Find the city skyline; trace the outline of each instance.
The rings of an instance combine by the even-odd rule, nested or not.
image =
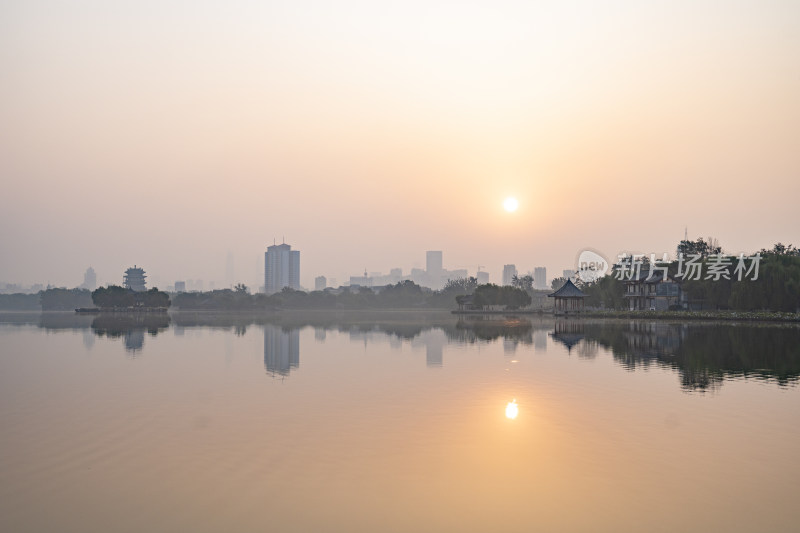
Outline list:
[[[547,267],[529,265],[501,264],[496,272],[487,269],[485,265],[479,264],[472,268],[462,268],[457,265],[448,265],[452,268],[442,268],[442,251],[429,251],[421,267],[394,266],[384,271],[367,271],[362,268],[363,274],[332,276],[327,273],[306,273],[298,278],[299,265],[291,276],[301,281],[280,285],[307,291],[316,290],[317,278],[325,278],[326,286],[331,288],[352,285],[382,286],[404,280],[411,280],[420,285],[437,290],[443,287],[447,280],[478,276],[478,283],[511,284],[512,275],[531,275],[534,279],[534,287],[541,290],[551,289],[550,282],[557,277],[573,277],[577,268],[558,269],[561,274],[547,276]],[[266,252],[260,253],[257,267],[252,275],[232,275],[234,256],[229,250],[225,255],[225,275],[214,278],[193,278],[179,275],[176,279],[166,278],[158,273],[146,275],[151,279],[146,285],[164,290],[196,292],[231,289],[237,284],[244,283],[251,293],[264,292],[266,285]],[[94,268],[90,266],[83,271],[83,284],[76,280],[61,284],[53,283],[49,280],[35,280],[29,283],[0,279],[0,292],[36,292],[48,287],[85,288],[92,286],[86,280],[91,279],[94,286],[125,285],[124,279],[120,284],[117,273],[98,275]],[[433,265],[438,265],[439,275],[431,278],[428,272],[431,253],[439,254]],[[617,254],[605,256],[613,264],[624,254],[637,253],[631,250],[624,250]],[[292,247],[284,244],[267,246],[266,251],[271,248]],[[406,261],[405,264],[419,265],[421,261]],[[677,258],[674,251],[667,251],[668,257]],[[299,251],[292,250],[293,257],[299,258]],[[641,252],[644,257],[649,257],[652,253]],[[660,259],[663,253],[654,253]],[[539,273],[544,274],[544,280],[540,279]],[[689,240],[696,240],[684,233]],[[178,283],[184,288],[175,288]],[[574,262],[579,258],[576,252]]]

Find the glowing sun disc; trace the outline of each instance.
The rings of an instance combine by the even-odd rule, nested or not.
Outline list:
[[[504,200],[503,205],[504,209],[508,212],[513,212],[517,210],[519,204],[516,198],[512,197],[509,197]]]
[[[518,405],[515,399],[511,401],[513,402],[509,402],[506,407],[505,414],[506,417],[513,420],[517,417],[518,413]]]

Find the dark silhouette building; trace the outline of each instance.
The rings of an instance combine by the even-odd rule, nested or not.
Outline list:
[[[134,267],[128,268],[125,272],[123,283],[124,287],[128,288],[135,291],[146,291],[146,275],[144,270],[134,265]]]

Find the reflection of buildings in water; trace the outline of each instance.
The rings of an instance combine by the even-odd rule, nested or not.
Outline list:
[[[402,349],[403,341],[404,340],[395,335],[388,335],[388,341],[390,348],[397,350],[398,349]]]
[[[316,327],[314,328],[314,332],[315,340],[317,341],[324,342],[326,339],[326,329],[322,327]]]
[[[503,350],[505,354],[509,355],[513,355],[516,351],[518,344],[518,340],[513,338],[503,337]]]
[[[585,336],[583,322],[579,319],[559,319],[555,321],[554,331],[549,334],[553,340],[567,347],[569,353],[571,353],[572,348],[581,342]]]
[[[91,329],[84,329],[82,335],[83,339],[83,343],[87,351],[92,349],[95,343],[95,335]]]
[[[535,351],[546,352],[547,347],[547,343],[548,331],[543,329],[539,329],[533,331],[533,340]]]
[[[429,367],[443,367],[443,344],[435,342],[426,343],[426,365]]]
[[[631,322],[624,334],[629,349],[638,357],[654,357],[666,355],[673,355],[680,347],[686,335],[687,326],[653,321],[655,322]]]
[[[422,333],[412,341],[412,347],[419,347],[424,346],[426,351],[426,365],[429,367],[443,367],[443,348],[448,342],[447,334],[440,329],[432,329]]]
[[[597,357],[599,350],[599,346],[597,342],[588,338],[586,338],[577,345],[576,349],[578,357],[585,359],[593,359]]]
[[[650,322],[636,322],[632,321],[621,329],[621,336],[624,341],[624,349],[614,350],[614,357],[623,366],[632,370],[638,366],[647,367],[652,363],[661,358],[667,361],[678,352],[687,334],[687,326],[654,321]]]
[[[129,330],[124,333],[124,342],[125,350],[134,353],[142,350],[145,336],[145,331],[143,327],[139,329],[133,329]]]
[[[351,328],[349,331],[349,337],[351,342],[356,342],[363,343],[366,349],[368,343],[372,343],[382,341],[385,339],[386,333],[379,331],[365,330],[357,328]]]
[[[182,326],[175,325],[173,330],[175,336],[184,336],[185,332],[185,328]]]
[[[267,373],[274,375],[288,376],[291,370],[299,367],[299,329],[285,330],[277,326],[269,325],[264,325],[264,362]]]

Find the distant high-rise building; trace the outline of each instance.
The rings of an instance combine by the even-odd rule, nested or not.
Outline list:
[[[186,282],[184,281],[176,281],[174,286],[175,292],[186,292]]]
[[[428,276],[425,270],[418,268],[412,268],[410,274],[410,279],[415,283],[419,285],[428,286],[427,283]]]
[[[93,268],[91,266],[87,268],[84,274],[84,281],[80,288],[89,289],[87,290],[94,291],[96,288],[96,274]]]
[[[563,277],[566,279],[574,280],[575,278],[575,274],[576,274],[575,270],[568,269],[564,269],[563,272]]]
[[[369,275],[365,269],[363,276],[351,276],[348,284],[352,287],[373,287],[373,278]]]
[[[280,245],[269,246],[265,255],[265,291],[268,295],[281,291],[285,286],[296,290],[300,289],[299,281],[300,271],[300,252],[295,250],[291,250],[291,246],[284,243]]]
[[[144,270],[134,265],[134,267],[128,268],[125,272],[123,283],[124,287],[128,288],[135,291],[146,291],[146,275]]]
[[[437,274],[441,273],[443,267],[442,256],[442,251],[426,251],[426,271],[430,274]]]
[[[327,286],[327,281],[325,276],[319,276],[315,278],[315,290],[320,291],[320,290],[324,290]]]
[[[548,288],[547,281],[546,267],[535,267],[533,276],[534,278],[534,287],[537,289],[543,290]]]
[[[478,271],[476,275],[477,283],[480,285],[488,284],[489,282],[489,273],[484,271]]]
[[[503,266],[502,283],[503,286],[511,285],[513,279],[517,274],[517,270],[515,264],[508,264]]]
[[[443,272],[442,251],[426,251],[426,276],[430,287],[434,289],[440,289],[443,284]]]

